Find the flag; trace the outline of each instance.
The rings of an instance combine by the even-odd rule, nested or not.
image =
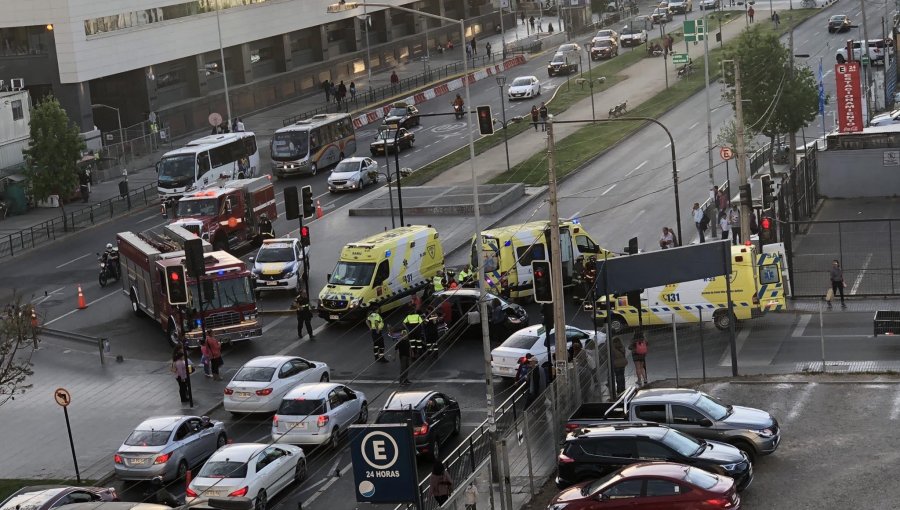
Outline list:
[[[822,61],[820,58],[818,73],[818,78],[819,108],[819,112],[823,117],[825,114],[825,95],[823,75],[823,70]]]

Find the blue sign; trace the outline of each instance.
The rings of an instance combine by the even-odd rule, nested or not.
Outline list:
[[[419,495],[414,440],[411,428],[405,424],[379,424],[377,425],[355,425],[351,427],[351,454],[356,491],[356,501],[370,503],[412,503],[419,504]]]

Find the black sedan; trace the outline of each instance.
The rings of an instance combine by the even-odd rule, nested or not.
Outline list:
[[[401,151],[405,148],[409,149],[413,147],[415,137],[413,133],[402,127],[398,129],[390,126],[382,126],[376,136],[375,141],[370,144],[370,151],[373,157],[383,154],[387,152]]]
[[[828,33],[837,33],[847,31],[849,31],[852,25],[852,23],[849,18],[845,15],[834,15],[829,18],[828,23]]]
[[[419,111],[415,106],[402,102],[395,102],[384,118],[384,125],[393,126],[398,125],[405,128],[409,128],[420,125],[420,120]]]
[[[443,316],[451,333],[460,334],[480,334],[480,324],[478,316],[478,308],[479,290],[472,288],[459,288],[435,292],[427,303]],[[526,310],[519,305],[507,301],[500,297],[489,295],[488,310],[490,314],[492,298],[499,300],[505,316],[503,331],[499,336],[505,338],[514,332],[529,325],[529,318]],[[469,313],[474,312],[470,321]],[[445,316],[449,314],[449,319]]]

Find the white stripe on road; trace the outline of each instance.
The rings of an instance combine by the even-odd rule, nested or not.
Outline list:
[[[742,348],[750,333],[751,327],[745,327],[736,335],[736,351],[739,355],[742,349]],[[731,365],[731,358],[730,349],[726,349],[723,353],[719,361],[719,366],[727,367]]]
[[[799,416],[803,409],[810,395],[817,385],[818,384],[813,382],[806,385],[799,393],[798,400],[793,405],[791,409],[787,415],[786,419],[783,423],[791,422]]]
[[[813,316],[810,314],[804,314],[806,315],[801,315],[795,328],[792,334],[793,337],[802,337],[805,329]]]
[[[309,505],[314,502],[317,498],[330,488],[340,477],[332,476],[326,484],[308,499],[304,502],[310,509],[311,507],[307,505]],[[342,469],[341,469],[340,473],[343,477],[352,467],[352,464],[348,464]]]
[[[633,169],[626,174],[626,177],[629,176],[634,172],[638,170],[648,163],[647,159]]]
[[[56,269],[58,269],[68,265],[82,259],[91,255],[91,253],[87,253],[87,254],[81,256],[64,263],[57,266],[56,265]]]
[[[871,251],[867,256],[865,261],[862,266],[860,271],[851,288],[850,292],[851,296],[856,294],[865,274],[866,271],[871,261],[872,255],[873,255]]]
[[[691,130],[696,127],[699,123],[700,122],[696,122],[692,124],[689,128],[689,130]]]
[[[80,310],[76,308],[56,318],[46,322],[42,325],[47,326],[53,323],[66,317]],[[120,290],[116,290],[93,301],[86,303],[88,307],[117,293],[121,292]]]
[[[891,411],[890,418],[893,421],[897,420],[900,416],[900,391],[897,391],[894,398]]]
[[[264,325],[262,332],[265,333],[272,328],[284,321],[288,317],[284,316],[280,316],[278,317],[272,321]]]
[[[616,184],[614,184],[612,185],[602,193],[601,192],[601,196],[603,196],[605,195],[614,188],[616,187]]]
[[[159,218],[161,216],[158,214],[153,214],[155,215],[148,216],[148,217],[138,221],[137,223],[142,223],[146,221],[149,221],[155,218]]]

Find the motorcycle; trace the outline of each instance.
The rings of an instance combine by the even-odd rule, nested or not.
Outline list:
[[[627,101],[624,101],[609,109],[609,118],[618,117],[626,113],[627,111]]]
[[[464,114],[463,106],[458,104],[453,104],[454,111],[455,115],[455,118],[458,120],[463,118]]]
[[[99,283],[101,287],[105,287],[109,280],[111,279],[118,281],[120,277],[118,256],[107,256],[107,254],[97,253],[100,266]]]
[[[689,76],[693,73],[693,66],[692,62],[689,62],[680,68],[678,68],[677,74],[678,78],[683,78]]]
[[[650,46],[652,47],[648,47],[647,51],[648,57],[658,57],[663,56],[664,52],[662,48],[658,46]]]

